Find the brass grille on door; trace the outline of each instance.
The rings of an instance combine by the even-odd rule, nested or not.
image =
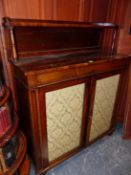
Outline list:
[[[46,95],[46,105],[47,125],[47,129],[48,149],[48,153],[49,161],[52,161],[57,158],[74,149],[80,146],[81,131],[82,123],[83,106],[85,85],[83,82],[82,84],[80,84],[53,91],[47,92]]]
[[[109,130],[113,113],[114,106],[117,92],[119,81],[120,75],[118,74],[116,75],[111,76],[101,79],[97,80],[96,83],[95,97],[94,102],[92,118],[91,124],[91,128],[90,132],[89,141],[92,141],[99,136],[105,132]]]

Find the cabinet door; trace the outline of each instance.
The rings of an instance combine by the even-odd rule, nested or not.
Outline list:
[[[45,112],[42,114],[41,112],[41,120],[45,120],[43,119],[46,118],[45,123],[46,121],[46,131],[41,131],[41,135],[45,135],[44,132],[46,132],[47,146],[47,155],[49,164],[53,161],[59,159],[57,158],[65,159],[65,157],[69,157],[69,155],[71,155],[76,152],[79,151],[84,144],[84,140],[85,124],[86,124],[85,119],[85,112],[84,105],[86,109],[86,107],[85,103],[87,102],[87,95],[88,91],[87,84],[86,82],[82,80],[83,81],[74,81],[66,83],[62,83],[55,85],[49,86],[44,89],[45,90],[41,89],[41,93],[40,97],[41,99],[42,95],[45,102],[42,103],[45,104]],[[40,122],[43,123],[45,122]],[[42,125],[41,128],[43,127]],[[44,141],[43,144],[44,146]]]
[[[120,73],[111,75],[113,74],[108,73],[108,74],[97,76],[96,77],[92,79],[91,96],[91,98],[89,116],[87,139],[87,143],[92,142],[106,133],[109,132],[112,127],[112,120],[114,109],[116,99],[118,88],[120,76]]]

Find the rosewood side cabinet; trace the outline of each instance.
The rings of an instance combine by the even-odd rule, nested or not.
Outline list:
[[[112,132],[115,128],[116,120],[119,115],[125,116],[128,102],[127,94],[130,80],[129,76],[130,64],[130,57],[125,55],[116,55],[115,50],[118,26],[110,23],[95,23],[73,22],[51,21],[29,20],[9,19],[5,18],[1,30],[1,47],[4,71],[7,83],[11,86],[16,108],[19,114],[21,127],[28,139],[28,147],[35,165],[37,174],[41,174],[46,173],[49,169],[78,152],[103,136]],[[106,42],[108,36],[109,42]]]

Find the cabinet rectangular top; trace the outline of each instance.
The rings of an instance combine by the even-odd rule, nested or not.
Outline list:
[[[17,19],[4,17],[3,20],[3,25],[6,27],[24,26],[35,26],[56,27],[71,27],[76,28],[74,27],[79,28],[79,27],[82,28],[88,28],[92,27],[99,28],[118,28],[118,25],[111,23],[92,22],[72,21],[68,21],[52,20],[42,20],[26,19]]]

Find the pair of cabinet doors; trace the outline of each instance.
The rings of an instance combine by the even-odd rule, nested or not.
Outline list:
[[[41,122],[41,129],[43,127],[43,123],[46,123],[46,131],[42,129],[44,134],[46,132],[46,138],[47,142],[46,146],[48,161],[49,165],[50,164],[58,159],[63,159],[64,157],[68,157],[97,139],[112,130],[114,123],[113,121],[114,119],[113,115],[115,107],[117,97],[118,93],[119,83],[121,73],[120,72],[114,72],[106,73],[94,76],[90,78],[85,78],[77,80],[73,80],[68,82],[63,82],[40,89],[39,103],[44,104],[44,108],[40,108]],[[45,115],[47,117],[41,117]],[[42,139],[45,140],[45,138]]]

